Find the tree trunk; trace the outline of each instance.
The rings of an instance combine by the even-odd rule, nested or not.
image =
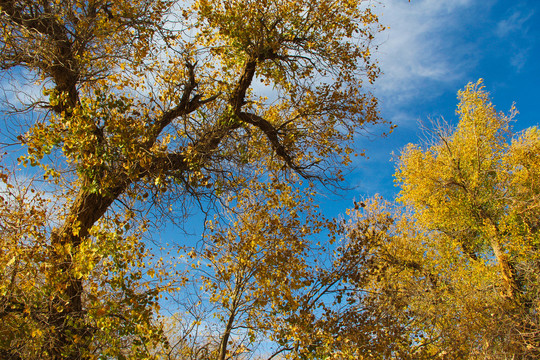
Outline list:
[[[105,196],[86,190],[81,190],[71,207],[67,218],[62,228],[52,234],[52,239],[53,252],[51,261],[53,266],[48,279],[50,289],[56,293],[52,300],[48,321],[50,326],[54,328],[55,335],[47,345],[43,353],[48,353],[52,359],[83,359],[85,350],[91,337],[91,331],[84,322],[84,310],[82,301],[83,293],[83,281],[74,274],[73,254],[76,254],[81,243],[88,235],[90,229],[98,219],[102,217],[111,204],[123,191],[128,184],[123,184],[116,187]]]

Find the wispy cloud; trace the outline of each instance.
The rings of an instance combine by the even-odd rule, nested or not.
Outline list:
[[[381,35],[378,57],[380,65],[384,73],[375,86],[375,92],[382,100],[387,108],[396,108],[422,98],[435,98],[450,87],[457,89],[468,71],[475,66],[475,59],[468,56],[472,51],[472,44],[462,41],[468,22],[474,18],[474,13],[478,12],[479,1],[467,0],[442,1],[438,0],[416,0],[410,3],[402,0],[391,0],[378,10],[381,15],[381,22],[390,28]],[[481,6],[489,6],[490,1],[483,1]]]
[[[524,8],[520,7],[510,12],[508,16],[497,23],[495,33],[500,39],[505,40],[510,39],[511,46],[508,50],[510,57],[510,63],[514,68],[516,72],[520,72],[525,65],[529,58],[530,46],[523,46],[523,44],[530,43],[529,27],[535,12]]]
[[[528,20],[534,15],[534,11],[524,11],[521,9],[516,9],[506,18],[498,22],[496,30],[496,34],[500,37],[514,36],[517,32],[521,35],[528,33]]]

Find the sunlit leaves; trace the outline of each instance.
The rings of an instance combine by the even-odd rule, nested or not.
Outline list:
[[[28,107],[28,122],[15,137],[25,151],[17,154],[18,164],[8,173],[17,174],[21,165],[40,181],[39,186],[15,188],[6,172],[1,178],[7,186],[1,217],[10,229],[6,233],[7,250],[1,260],[12,278],[3,285],[2,306],[9,311],[10,330],[20,326],[25,335],[10,336],[0,350],[21,357],[81,358],[92,357],[144,358],[167,348],[159,326],[155,325],[159,296],[187,278],[165,264],[175,258],[159,259],[149,265],[153,249],[142,240],[145,233],[170,218],[186,213],[191,200],[203,208],[214,200],[225,200],[244,215],[230,233],[215,227],[206,261],[231,265],[215,271],[217,280],[234,283],[246,268],[254,271],[246,278],[256,285],[245,291],[247,303],[255,305],[244,316],[265,331],[256,311],[286,314],[288,320],[279,322],[270,340],[299,343],[306,332],[330,349],[330,332],[320,335],[307,331],[314,322],[312,310],[323,306],[314,301],[327,288],[309,289],[312,284],[330,279],[325,272],[307,265],[305,259],[310,248],[307,236],[326,228],[334,237],[338,225],[315,218],[301,192],[290,185],[300,176],[323,181],[343,179],[339,168],[350,161],[352,139],[366,125],[380,122],[376,98],[361,91],[362,83],[375,80],[379,70],[371,58],[373,37],[381,28],[367,1],[195,1],[191,3],[164,1],[135,0],[116,2],[100,0],[37,1],[1,1],[0,67],[16,75],[20,68],[30,75],[43,98]],[[228,308],[236,301],[206,281],[213,302]],[[302,353],[323,353],[304,341]],[[33,188],[40,196],[22,198],[12,187],[25,194]],[[251,195],[267,199],[266,207],[254,202]],[[28,293],[29,298],[19,304],[16,296]],[[271,186],[255,180],[272,178]],[[302,305],[310,315],[298,314]],[[251,329],[246,335],[251,338],[257,333]]]
[[[460,120],[456,128],[438,125],[432,131],[432,140],[424,146],[408,145],[401,155],[396,176],[401,188],[399,199],[406,210],[395,210],[388,214],[394,221],[383,233],[386,241],[369,245],[378,255],[384,275],[372,280],[373,290],[381,293],[381,300],[395,302],[398,306],[395,313],[397,324],[401,324],[400,335],[412,339],[409,348],[402,349],[413,358],[441,356],[452,358],[468,358],[535,357],[538,352],[538,319],[536,315],[538,298],[537,257],[538,233],[537,219],[538,190],[531,176],[538,166],[537,157],[529,151],[536,148],[538,141],[537,131],[534,127],[512,137],[510,121],[516,112],[512,107],[509,117],[496,111],[480,81],[459,92],[458,113]],[[373,218],[369,223],[376,227],[386,224],[382,219]],[[376,204],[377,213],[385,215],[386,207]]]

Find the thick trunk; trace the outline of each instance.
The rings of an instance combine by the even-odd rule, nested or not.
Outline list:
[[[95,192],[91,193],[87,190],[81,190],[70,209],[68,217],[63,226],[52,235],[53,255],[52,261],[53,268],[49,276],[49,285],[51,289],[57,290],[52,302],[48,322],[54,329],[55,335],[47,345],[46,351],[52,359],[84,359],[84,352],[91,337],[91,330],[84,325],[84,310],[82,301],[83,293],[83,284],[82,279],[76,276],[74,272],[73,254],[77,253],[79,246],[83,239],[87,237],[90,229],[98,219],[102,217],[111,204],[124,190],[127,184],[115,187],[106,197]]]

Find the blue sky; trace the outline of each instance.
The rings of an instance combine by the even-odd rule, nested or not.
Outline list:
[[[390,161],[392,150],[396,153],[408,143],[417,143],[422,135],[418,127],[418,121],[443,117],[451,123],[456,123],[455,109],[457,104],[457,91],[470,82],[483,78],[497,110],[507,112],[515,100],[519,113],[513,129],[520,130],[538,124],[537,103],[540,99],[537,87],[540,80],[540,0],[419,0],[387,0],[378,10],[381,22],[389,28],[377,38],[380,46],[376,54],[383,73],[372,89],[379,98],[382,116],[399,126],[388,138],[371,137],[358,139],[358,148],[367,148],[369,159],[358,159],[355,170],[348,176],[349,186],[354,188],[338,200],[339,206],[351,207],[351,197],[371,196],[378,193],[389,199],[393,198],[397,190],[391,182],[395,164]]]

